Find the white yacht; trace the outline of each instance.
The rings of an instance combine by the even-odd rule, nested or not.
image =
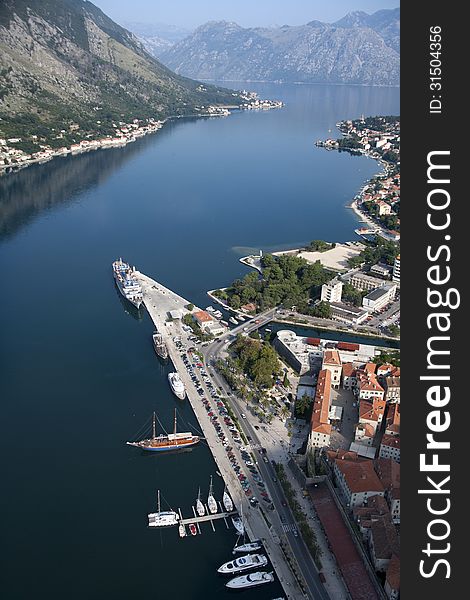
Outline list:
[[[255,568],[264,567],[267,565],[268,561],[265,555],[257,554],[250,554],[245,556],[237,558],[231,561],[225,563],[218,569],[218,573],[223,574],[237,573],[240,572]]]
[[[225,586],[231,589],[241,589],[255,587],[267,583],[274,582],[274,576],[272,572],[269,573],[260,571],[250,574],[237,577],[230,580]]]
[[[253,541],[255,542],[247,543],[243,544],[234,548],[233,551],[235,553],[249,552],[259,550],[262,548],[262,543],[258,540]]]
[[[223,497],[223,503],[226,511],[231,513],[234,509],[233,503],[231,498],[227,491],[228,490],[224,490]]]
[[[186,391],[183,383],[178,373],[176,372],[172,372],[168,374],[168,380],[171,388],[173,392],[176,396],[182,400],[184,400],[186,396]]]
[[[207,503],[209,510],[210,513],[213,514],[217,513],[218,510],[217,503],[213,495],[212,477],[211,475],[210,481],[210,485],[208,498]]]
[[[234,325],[238,325],[239,323],[234,317],[230,317],[228,321]]]
[[[152,513],[148,514],[149,527],[162,527],[173,526],[178,524],[179,516],[175,511],[160,511],[160,493],[158,490],[157,502],[158,506],[158,510],[156,513]]]
[[[235,516],[231,518],[233,524],[236,530],[239,535],[243,535],[244,533],[244,527],[242,519],[238,516]]]

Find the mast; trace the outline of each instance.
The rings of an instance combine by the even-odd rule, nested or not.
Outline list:
[[[152,436],[154,440],[156,437],[156,415],[154,411],[153,413],[152,430]]]
[[[175,407],[174,418],[174,429],[173,434],[174,432],[174,440],[175,446],[177,443],[176,434],[177,424],[177,420],[176,409]]]
[[[158,490],[157,493],[157,503],[158,509],[158,513],[159,515],[161,511],[160,510],[160,490]]]

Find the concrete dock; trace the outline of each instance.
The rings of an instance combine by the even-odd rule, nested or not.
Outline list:
[[[169,320],[169,311],[180,310],[182,315],[190,313],[186,308],[190,302],[154,280],[139,272],[135,272],[143,291],[144,304],[156,328],[162,335],[167,346],[170,358],[185,385],[187,396],[232,499],[235,506],[242,516],[246,532],[250,539],[262,539],[266,552],[283,587],[286,598],[290,600],[302,600],[313,597],[302,591],[296,578],[285,558],[279,542],[279,538],[269,525],[269,510],[263,515],[262,508],[252,508],[230,463],[227,453],[214,428],[172,338],[179,337],[185,342],[188,335],[183,329],[180,320]],[[244,463],[235,444],[232,444],[240,465],[244,470]],[[206,397],[214,404],[208,393]],[[252,481],[248,472],[247,479]],[[187,523],[195,521],[191,518]],[[252,489],[257,489],[253,483]],[[225,431],[229,433],[222,423]],[[198,310],[197,306],[192,310]]]

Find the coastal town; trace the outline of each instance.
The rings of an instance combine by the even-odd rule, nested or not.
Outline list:
[[[17,137],[1,138],[1,122],[0,126],[0,175],[15,170],[37,163],[43,163],[58,157],[73,155],[100,149],[106,149],[122,147],[146,135],[159,131],[170,118],[159,120],[153,118],[143,119],[136,118],[129,122],[112,122],[111,127],[112,132],[96,138],[90,133],[83,134],[79,123],[71,122],[67,130],[63,129],[53,133],[53,145],[44,137],[32,134],[28,139]],[[282,101],[260,99],[257,93],[244,91],[239,96],[242,102],[229,108],[216,105],[202,106],[198,107],[196,117],[225,117],[230,115],[232,110],[266,110],[282,108]],[[98,118],[95,125],[98,131],[102,124]],[[72,139],[73,143],[63,145],[66,139]]]

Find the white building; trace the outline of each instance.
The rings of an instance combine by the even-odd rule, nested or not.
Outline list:
[[[331,281],[322,285],[321,292],[321,300],[329,303],[334,302],[341,302],[343,283],[336,278]]]
[[[394,264],[392,277],[393,281],[397,282],[398,284],[400,281],[400,255],[398,255],[395,259]]]
[[[365,310],[372,312],[376,312],[380,310],[392,302],[395,296],[397,287],[396,284],[391,284],[376,289],[368,293],[363,299],[363,306]]]

